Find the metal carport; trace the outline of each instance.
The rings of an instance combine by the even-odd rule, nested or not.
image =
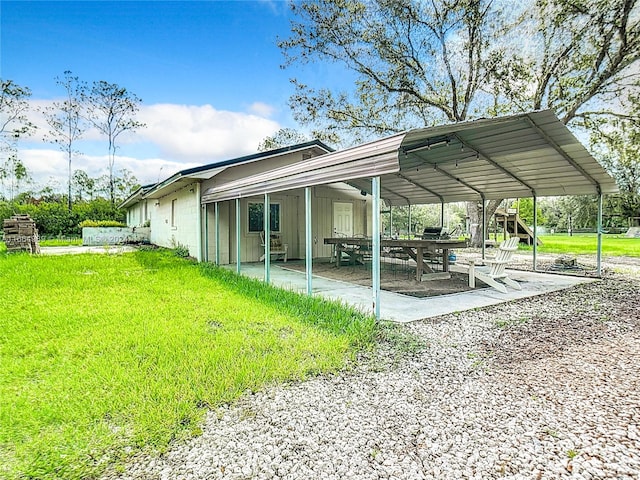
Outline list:
[[[615,182],[551,110],[514,115],[412,130],[343,150],[330,153],[233,181],[216,183],[202,194],[202,203],[215,203],[250,196],[265,195],[265,204],[269,205],[269,193],[306,187],[307,212],[307,259],[308,291],[310,291],[310,196],[308,187],[337,182],[345,182],[373,196],[373,258],[374,311],[378,316],[379,280],[379,215],[381,198],[391,205],[408,205],[479,200],[484,205],[486,200],[513,197],[534,197],[552,196],[594,194],[599,196],[598,226],[598,270],[600,274],[602,194],[618,192]],[[265,280],[269,278],[268,265],[265,261]],[[483,214],[483,230],[487,227]],[[534,266],[536,248],[534,241]]]

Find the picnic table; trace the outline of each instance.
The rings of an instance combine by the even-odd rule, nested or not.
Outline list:
[[[423,272],[434,272],[429,264],[425,263],[425,259],[433,257],[442,257],[443,272],[449,272],[449,250],[456,248],[463,248],[467,246],[466,241],[455,239],[380,239],[381,248],[400,249],[416,262],[416,280],[421,281]],[[330,237],[323,240],[326,245],[335,245],[336,257],[336,266],[340,268],[342,253],[346,253],[353,264],[362,256],[364,251],[372,252],[372,239],[364,237]]]

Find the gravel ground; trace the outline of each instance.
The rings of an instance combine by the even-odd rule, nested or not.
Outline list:
[[[377,350],[344,372],[247,394],[238,402],[209,413],[201,436],[171,447],[165,455],[135,457],[123,473],[108,473],[104,479],[416,479],[501,478],[524,479],[640,479],[640,318],[640,268],[632,262],[625,262],[624,268],[608,264],[606,279],[552,294],[410,324],[401,328],[413,334],[419,341],[383,342]]]

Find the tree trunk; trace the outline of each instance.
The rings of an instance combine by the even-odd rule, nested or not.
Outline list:
[[[481,201],[473,201],[471,202],[466,202],[467,214],[469,221],[469,228],[471,235],[471,247],[481,248],[482,244],[482,205]],[[502,199],[496,200],[488,200],[486,207],[486,221],[488,225],[491,218],[502,201]],[[485,238],[488,238],[488,227],[485,227]]]

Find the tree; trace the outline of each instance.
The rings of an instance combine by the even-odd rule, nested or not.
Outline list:
[[[87,118],[94,127],[107,137],[108,143],[108,191],[111,202],[115,204],[116,188],[114,174],[114,169],[117,141],[121,134],[128,131],[132,132],[146,125],[135,120],[141,102],[140,98],[123,87],[104,81],[93,82],[92,87],[83,89],[82,97],[87,109]]]
[[[29,110],[29,105],[28,100],[31,95],[31,90],[27,87],[23,87],[10,80],[0,80],[2,85],[2,91],[0,94],[0,139],[3,143],[2,147],[13,144],[20,136],[28,135],[34,131],[36,127],[28,119],[27,114]]]
[[[286,64],[330,61],[341,64],[356,75],[354,92],[338,92],[310,87],[297,79],[293,80],[296,91],[289,101],[296,121],[326,131],[324,138],[335,140],[340,137],[348,143],[421,126],[541,108],[554,108],[564,122],[615,113],[607,100],[629,87],[630,72],[638,65],[640,32],[637,0],[531,0],[520,7],[510,3],[481,0],[377,0],[369,2],[357,0],[308,0],[290,5],[297,18],[292,25],[292,37],[279,43],[287,58]],[[468,213],[472,226],[481,224],[477,202],[468,202]],[[494,200],[487,205],[487,217],[493,214],[501,200]],[[472,232],[475,245],[480,242],[477,229]]]
[[[640,123],[618,118],[605,122],[598,122],[592,126],[591,143],[593,148],[601,162],[615,179],[621,192],[616,199],[617,214],[625,218],[640,216]],[[635,110],[640,111],[640,102],[636,101]]]
[[[529,197],[527,198],[522,198],[512,203],[511,208],[517,209],[519,217],[523,220],[522,221],[529,225],[533,225],[533,198]],[[538,203],[536,208],[537,212],[537,224],[546,224],[546,219],[541,205]]]
[[[585,120],[620,115],[616,110],[618,99],[627,97],[638,89],[637,75],[634,71],[640,58],[640,6],[637,0],[537,0],[521,23],[517,24],[514,33],[521,36],[524,32],[529,42],[514,42],[515,46],[504,59],[508,61],[496,63],[495,74],[496,88],[508,103],[519,110],[553,109],[565,125],[575,120],[580,124]]]
[[[492,51],[504,29],[501,13],[488,1],[451,1],[441,0],[429,2],[386,0],[369,1],[351,0],[326,0],[319,2],[311,0],[290,4],[298,19],[292,23],[292,37],[280,43],[288,65],[315,61],[340,63],[357,75],[354,92],[333,92],[327,89],[316,90],[298,80],[292,80],[297,90],[290,100],[295,119],[302,124],[318,127],[328,133],[329,138],[349,136],[349,143],[414,127],[446,121],[463,121],[471,112],[484,110],[477,99],[481,87],[486,84],[495,60],[500,58],[499,52]]]
[[[263,139],[258,146],[258,151],[263,152],[309,141],[309,139],[303,134],[294,129],[288,128],[281,128],[271,136],[268,136]]]
[[[79,202],[83,200],[83,196],[85,193],[89,200],[93,200],[94,196],[96,181],[95,179],[90,178],[86,172],[82,170],[75,170],[72,175],[72,183],[76,194],[76,198]]]
[[[12,203],[19,192],[20,185],[30,183],[31,178],[27,169],[23,162],[18,157],[17,151],[12,150],[6,158],[0,165],[0,182],[7,194],[6,198]],[[8,184],[7,188],[4,184]]]
[[[83,86],[79,81],[78,77],[72,75],[71,71],[65,71],[63,77],[56,77],[56,83],[65,90],[65,99],[61,102],[54,102],[53,107],[45,108],[43,113],[50,128],[49,133],[44,139],[56,144],[66,154],[68,163],[68,210],[72,211],[72,160],[79,152],[75,150],[74,145],[81,137],[86,128],[82,114],[82,106],[81,101]]]
[[[138,180],[129,169],[124,168],[120,169],[114,180],[115,185],[116,189],[116,197],[119,202],[125,199],[135,190],[141,186]]]
[[[21,184],[29,181],[30,177],[25,164],[18,158],[17,142],[21,137],[30,135],[36,128],[34,124],[30,122],[27,116],[29,109],[28,99],[31,95],[30,89],[19,85],[11,80],[1,80],[2,88],[0,95],[0,181],[4,187],[8,182],[8,197],[11,202],[17,194]]]

